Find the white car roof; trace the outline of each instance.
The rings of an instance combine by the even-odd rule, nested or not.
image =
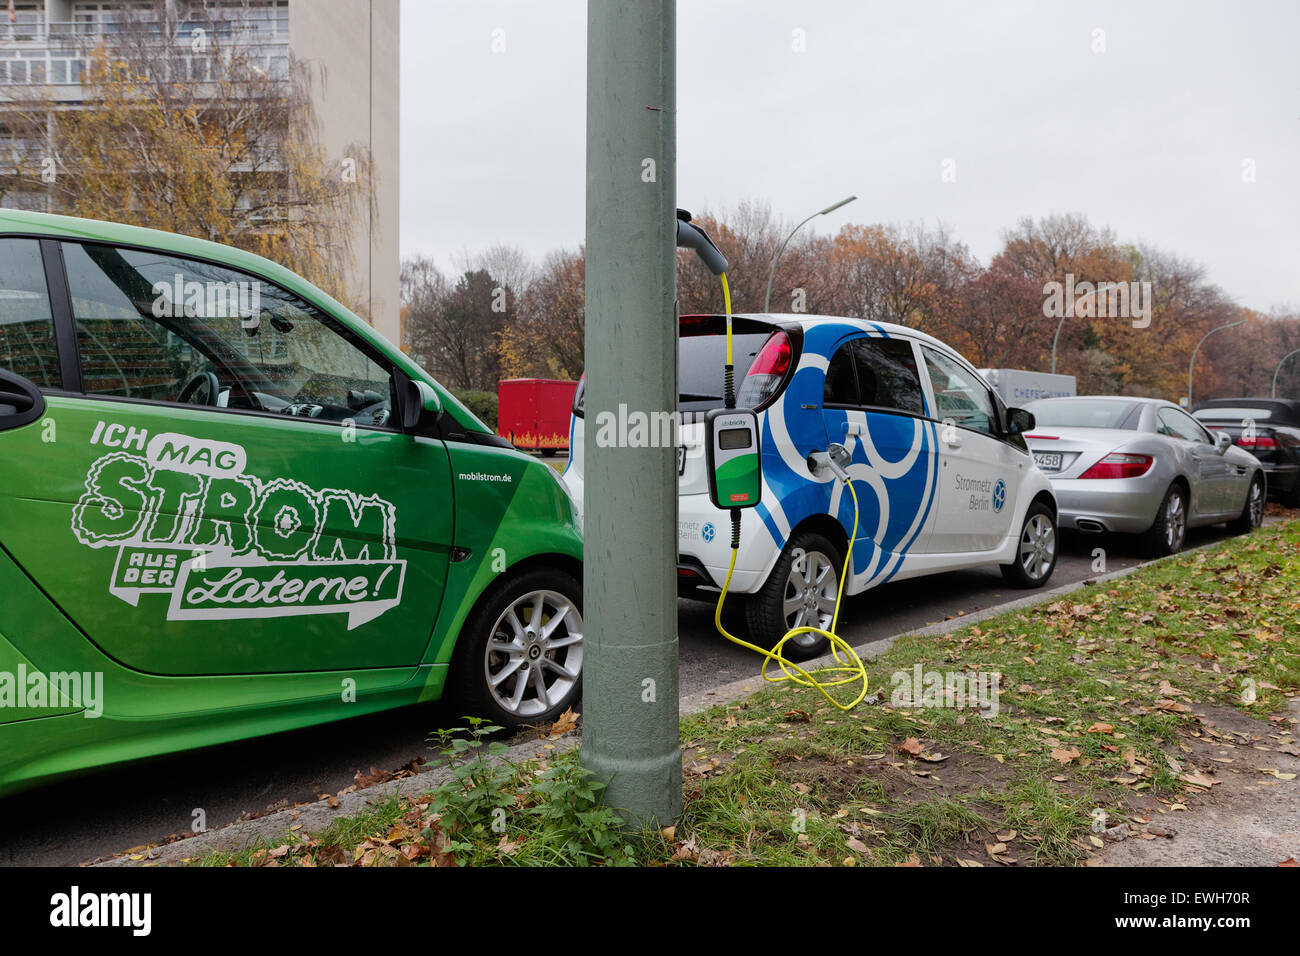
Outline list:
[[[790,323],[797,324],[806,330],[820,325],[835,324],[852,326],[864,331],[879,331],[894,335],[909,337],[938,347],[948,352],[957,352],[952,346],[920,330],[890,323],[872,321],[856,317],[817,315],[798,313],[735,313],[734,317],[751,319],[776,323]]]

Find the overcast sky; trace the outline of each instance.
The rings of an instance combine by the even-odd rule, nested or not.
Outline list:
[[[1220,2],[882,2],[865,0],[678,0],[678,204],[695,211],[766,200],[778,216],[797,220],[851,193],[860,200],[806,227],[833,234],[846,222],[944,223],[985,263],[1000,246],[1002,232],[1022,216],[1077,211],[1128,241],[1146,241],[1203,264],[1211,277],[1242,305],[1263,310],[1300,300],[1300,7],[1295,0]],[[505,242],[539,258],[551,249],[580,245],[584,226],[585,12],[584,0],[402,0],[402,256],[429,255],[446,271],[464,254]],[[493,53],[493,30],[504,30],[505,52]],[[943,182],[944,160],[953,160],[956,182]],[[807,52],[795,51],[795,30],[803,31]]]

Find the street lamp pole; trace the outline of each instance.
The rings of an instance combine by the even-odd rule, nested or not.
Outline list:
[[[1060,333],[1065,319],[1071,316],[1073,309],[1065,310],[1058,324],[1053,340],[1051,366],[1051,373],[1056,375],[1057,363],[1057,347]]]
[[[770,266],[768,281],[764,304],[764,312],[770,312],[770,299],[775,272],[780,259],[789,242],[802,226],[818,216],[826,215],[835,210],[856,200],[857,196],[850,196],[823,209],[813,214],[802,221],[792,230],[782,243]]]
[[[1053,339],[1051,373],[1056,375],[1057,361],[1057,347],[1060,333],[1066,318],[1074,317],[1078,304],[1096,296],[1100,290],[1085,294],[1076,301],[1072,301],[1068,309],[1064,311],[1057,328]]]
[[[1187,398],[1187,412],[1191,412],[1193,408],[1192,393],[1193,395],[1192,377],[1195,358],[1201,346],[1209,337],[1217,332],[1245,324],[1246,320],[1243,319],[1214,328],[1206,333],[1200,340],[1193,351],[1189,364]]]
[[[1272,381],[1272,386],[1271,397],[1276,398],[1277,382],[1280,371],[1284,363],[1292,356],[1300,354],[1300,349],[1296,349],[1284,355],[1275,368],[1275,372]]]
[[[662,413],[677,416],[678,315],[676,305],[675,0],[594,0],[588,3],[587,94],[585,410],[589,429],[624,405],[655,420]],[[677,484],[675,447],[656,440],[630,447],[588,438],[585,481],[583,720],[581,764],[609,786],[604,798],[634,826],[672,824],[682,809],[682,771],[679,732],[677,613]]]

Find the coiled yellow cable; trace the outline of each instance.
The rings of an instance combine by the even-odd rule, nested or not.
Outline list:
[[[851,542],[855,541],[859,520],[859,503],[851,481],[844,481],[854,503],[854,520],[849,551],[843,562],[832,620],[828,630],[806,625],[791,629],[770,650],[751,643],[729,633],[722,624],[722,611],[733,575],[738,554],[738,545],[733,546],[728,571],[715,611],[715,627],[725,639],[765,657],[760,676],[769,683],[792,682],[799,686],[815,688],[829,702],[841,711],[851,710],[865,699],[868,689],[868,676],[864,664],[851,645],[836,633],[839,611],[851,558]],[[827,638],[836,664],[808,671],[782,656],[781,650],[788,641],[803,634],[816,634]],[[726,315],[726,361],[729,371],[732,364],[732,319],[730,293],[726,273],[721,273]],[[860,692],[848,703],[841,703],[827,689],[855,683],[860,680],[862,685]],[[769,676],[768,669],[774,661],[782,671],[782,676]],[[738,530],[732,537],[738,541]]]

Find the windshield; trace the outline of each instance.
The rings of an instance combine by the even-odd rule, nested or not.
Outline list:
[[[1057,399],[1033,402],[1025,407],[1035,416],[1036,426],[1118,429],[1135,429],[1140,415],[1140,403],[1109,399]]]

